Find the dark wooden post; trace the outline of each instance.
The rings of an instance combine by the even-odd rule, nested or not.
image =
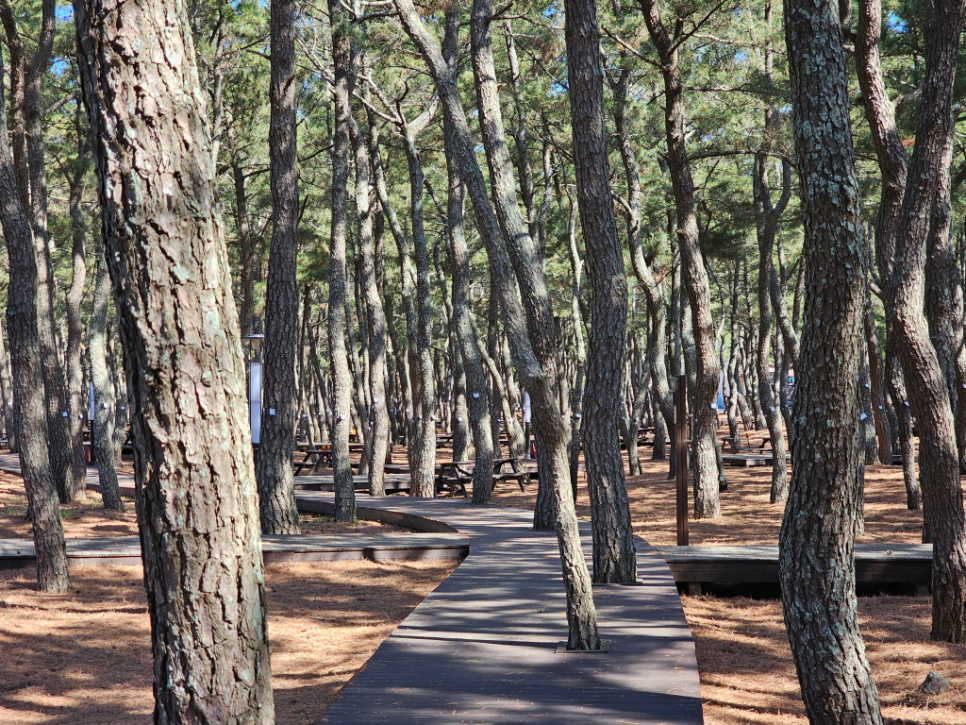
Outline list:
[[[686,376],[682,375],[677,377],[674,395],[675,411],[675,428],[674,453],[676,457],[677,527],[677,545],[682,546],[689,545],[688,516],[688,442]]]

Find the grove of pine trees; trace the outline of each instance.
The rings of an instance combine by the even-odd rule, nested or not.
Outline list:
[[[89,420],[105,506],[121,508],[114,462],[129,431],[135,454],[137,509],[151,617],[157,722],[273,722],[260,535],[299,533],[292,472],[296,438],[331,447],[337,520],[356,518],[349,436],[356,434],[372,495],[383,495],[388,450],[405,444],[414,496],[435,496],[437,432],[453,433],[453,460],[474,459],[472,503],[490,502],[493,458],[529,456],[518,412],[529,398],[539,479],[533,526],[558,534],[572,650],[600,647],[591,583],[635,583],[638,573],[625,476],[640,473],[639,430],[654,430],[652,456],[675,468],[664,442],[675,434],[671,381],[687,377],[693,517],[717,518],[729,487],[721,456],[747,445],[741,431],[761,430],[773,449],[770,500],[787,503],[780,539],[783,607],[806,708],[813,723],[882,722],[856,619],[853,540],[863,527],[863,465],[901,459],[909,508],[924,508],[923,541],[933,543],[933,639],[966,641],[966,535],[960,477],[966,469],[966,359],[964,311],[966,145],[960,124],[966,88],[957,76],[964,2],[752,0],[597,2],[353,0],[73,0],[0,0],[3,97],[0,106],[0,219],[7,254],[0,268],[0,297],[7,311],[0,336],[0,427],[20,459],[30,503],[41,589],[61,592],[71,586],[58,505],[85,496],[83,425]],[[264,393],[257,458],[249,435],[244,338],[264,334]],[[574,504],[581,459],[591,500],[592,569],[581,550]]]

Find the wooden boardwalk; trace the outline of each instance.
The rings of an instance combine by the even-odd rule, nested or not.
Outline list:
[[[553,725],[621,723],[681,725],[703,723],[699,682],[693,643],[670,570],[654,549],[638,539],[640,586],[602,586],[594,590],[602,638],[612,641],[608,654],[555,653],[567,634],[566,607],[555,533],[533,531],[531,513],[494,506],[475,507],[462,499],[358,498],[360,517],[373,518],[383,515],[425,517],[449,526],[470,537],[470,553],[458,569],[399,626],[358,674],[322,722],[343,725],[376,724],[527,723]],[[333,505],[331,494],[297,492],[300,508],[323,512]],[[584,538],[589,551],[589,526],[582,523]]]

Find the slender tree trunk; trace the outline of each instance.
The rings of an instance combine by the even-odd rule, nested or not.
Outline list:
[[[696,384],[692,389],[695,402],[692,427],[695,456],[695,515],[699,518],[714,518],[720,516],[718,465],[716,459],[716,440],[717,416],[715,411],[719,374],[711,312],[708,279],[699,244],[692,176],[685,143],[684,85],[680,73],[677,46],[665,28],[657,0],[641,0],[641,7],[652,40],[660,55],[666,95],[665,115],[668,155],[677,214],[677,238],[680,249],[684,284],[692,310],[696,353]]]
[[[37,581],[41,591],[64,592],[70,588],[67,554],[56,488],[51,475],[47,444],[45,406],[36,306],[37,274],[32,232],[18,192],[17,177],[6,134],[0,134],[0,220],[8,256],[7,328],[9,337],[12,378],[12,392],[21,467],[32,517],[33,536],[37,560]],[[0,103],[0,128],[7,127],[4,104]]]
[[[566,36],[577,194],[592,290],[592,313],[583,434],[594,538],[594,582],[632,583],[636,581],[636,554],[617,430],[619,409],[624,392],[622,386],[626,356],[627,288],[623,257],[612,206],[604,115],[603,82],[596,0],[566,0]]]
[[[82,361],[82,330],[81,310],[87,273],[85,246],[88,223],[83,207],[83,195],[85,188],[85,177],[89,164],[83,157],[82,147],[75,162],[77,167],[69,183],[69,203],[72,232],[72,277],[66,300],[67,336],[66,362],[70,444],[71,458],[69,468],[68,484],[75,499],[86,499],[86,458],[83,443],[84,406],[82,401],[84,380]],[[79,122],[77,133],[81,133]]]
[[[386,367],[386,318],[377,281],[373,229],[373,217],[369,191],[370,179],[370,160],[366,139],[353,123],[353,138],[356,176],[355,195],[356,207],[359,224],[359,245],[361,256],[361,274],[368,319],[369,387],[371,393],[370,430],[371,457],[369,471],[370,496],[381,496],[385,494],[384,472],[389,442],[389,422],[387,400]]]
[[[338,0],[328,0],[332,29],[333,56],[335,72],[335,130],[332,148],[332,212],[331,217],[328,334],[334,390],[333,399],[332,451],[336,505],[335,517],[337,521],[351,521],[355,519],[356,508],[348,441],[351,424],[352,382],[346,346],[346,288],[347,194],[351,113],[350,100],[355,83],[357,67],[357,52],[352,46],[348,14]]]
[[[78,0],[73,6],[84,94],[91,125],[107,258],[117,302],[133,411],[138,518],[154,655],[155,723],[262,723],[274,723],[265,594],[256,487],[244,387],[245,374],[227,252],[215,209],[214,176],[186,6],[182,2]],[[132,36],[148,45],[131,46]]]
[[[100,490],[105,508],[115,510],[123,510],[123,500],[120,494],[116,464],[115,450],[113,445],[116,400],[111,367],[114,361],[108,351],[106,330],[108,308],[110,303],[111,283],[102,244],[97,244],[97,256],[98,263],[92,299],[92,307],[89,328],[89,357],[94,396],[94,416],[91,439],[94,458],[97,464]]]
[[[262,534],[299,534],[299,516],[294,497],[293,461],[298,410],[296,367],[298,324],[297,256],[298,252],[298,192],[296,100],[295,17],[296,3],[292,0],[273,0],[271,4],[271,74],[270,95],[271,115],[269,142],[273,221],[265,304],[264,385],[257,473]]]
[[[469,257],[464,228],[465,189],[460,170],[455,161],[457,157],[451,132],[446,128],[445,144],[448,178],[447,228],[452,271],[452,291],[453,325],[459,345],[459,354],[466,379],[466,396],[475,449],[475,461],[473,477],[473,504],[489,503],[491,493],[494,444],[491,416],[490,388],[481,357],[477,330],[472,317],[470,303],[470,274]],[[452,71],[456,71],[459,24],[459,5],[455,2],[448,10],[446,16],[446,33],[442,51],[445,60]]]
[[[858,356],[865,296],[862,251],[857,233],[861,223],[850,126],[848,85],[836,3],[785,0],[785,25],[794,109],[795,141],[805,233],[803,253],[806,299],[794,408],[797,443],[793,449],[793,477],[780,535],[780,572],[785,621],[808,718],[815,725],[881,725],[878,698],[858,628],[854,570],[854,538],[860,485],[857,394]]]
[[[487,250],[492,284],[498,294],[515,363],[531,395],[538,421],[543,425],[545,435],[542,441],[553,465],[544,473],[554,495],[558,544],[568,603],[568,649],[599,649],[600,643],[590,578],[581,546],[575,511],[569,487],[563,475],[567,467],[564,427],[556,403],[554,385],[531,346],[522,312],[524,308],[514,281],[499,225],[490,203],[484,178],[476,160],[474,146],[458,92],[455,69],[446,62],[435,39],[425,27],[411,0],[394,0],[401,24],[421,52],[434,79],[444,109],[444,129],[451,139],[451,162],[460,169],[474,208],[474,217]]]

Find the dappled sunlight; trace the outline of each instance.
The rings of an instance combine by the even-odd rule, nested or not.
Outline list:
[[[0,725],[139,725],[150,722],[153,708],[149,620],[140,567],[102,567],[80,566],[72,568],[74,590],[62,596],[36,592],[31,570],[0,572],[0,693]],[[406,615],[456,567],[455,560],[380,564],[364,561],[281,564],[269,566],[266,576],[269,608],[269,630],[278,725],[314,725],[372,653]]]

